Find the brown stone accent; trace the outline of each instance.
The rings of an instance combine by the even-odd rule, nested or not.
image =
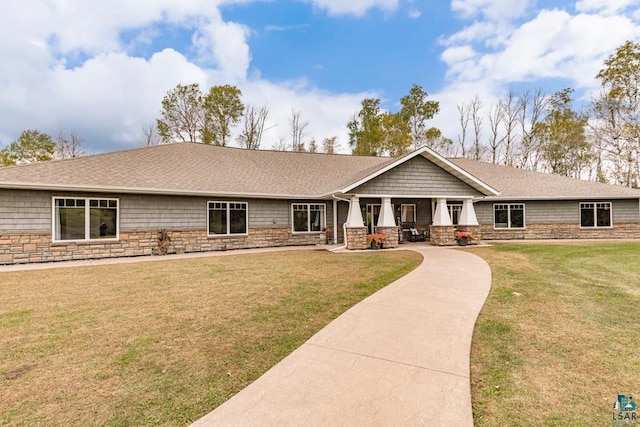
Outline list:
[[[430,225],[429,228],[430,239],[430,243],[437,246],[445,246],[454,245],[455,243],[454,226],[440,226]]]
[[[347,249],[351,250],[362,249],[367,249],[367,244],[366,240],[367,232],[367,227],[346,227],[347,243]]]
[[[483,240],[504,240],[527,239],[640,239],[640,223],[628,223],[614,224],[614,228],[580,228],[579,224],[553,223],[545,224],[527,224],[525,229],[496,229],[491,225],[482,225],[481,229]]]
[[[398,247],[398,229],[397,225],[392,227],[375,227],[376,233],[383,233],[387,236],[383,244],[383,248],[394,248]]]
[[[0,264],[6,264],[91,259],[152,255],[154,250],[158,246],[157,230],[146,230],[142,231],[121,231],[119,241],[101,241],[58,243],[51,243],[51,234],[20,234],[0,236]],[[327,240],[326,232],[312,233],[292,233],[290,228],[276,228],[250,229],[248,235],[211,237],[207,236],[206,230],[168,230],[171,240],[167,253],[200,252],[239,249],[324,244]]]

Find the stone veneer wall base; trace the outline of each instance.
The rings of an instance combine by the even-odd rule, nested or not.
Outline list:
[[[152,255],[158,246],[158,230],[144,230],[142,231],[121,231],[119,241],[104,241],[52,243],[50,234],[43,233],[39,234],[24,233],[20,234],[0,235],[0,264],[13,264],[108,258]],[[327,237],[325,232],[295,234],[288,228],[277,228],[250,229],[248,235],[208,237],[205,230],[167,230],[170,238],[167,254],[180,253],[218,251],[223,250],[326,244]]]

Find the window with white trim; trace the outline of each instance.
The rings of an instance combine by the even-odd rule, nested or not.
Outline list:
[[[292,223],[293,232],[299,233],[308,232],[317,232],[325,230],[326,216],[326,208],[324,204],[314,204],[296,203],[292,205]]]
[[[247,203],[243,202],[211,201],[208,204],[208,232],[209,236],[248,234],[248,208]]]
[[[458,225],[463,206],[462,202],[458,202],[456,201],[454,202],[447,202],[447,207],[450,218],[453,225]]]
[[[514,203],[510,204],[494,204],[494,227],[497,229],[505,228],[510,229],[520,229],[525,228],[525,205],[521,203]]]
[[[87,198],[71,198],[53,197],[54,202],[53,241],[60,241],[118,239],[119,233],[119,199]]]
[[[612,227],[612,206],[610,202],[601,202],[597,203],[589,202],[580,202],[580,227],[587,228],[596,228],[601,227],[608,228]]]
[[[401,204],[401,221],[403,224],[407,223],[412,223],[415,227],[416,217],[416,204]]]

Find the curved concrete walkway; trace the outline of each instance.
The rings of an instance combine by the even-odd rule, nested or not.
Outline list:
[[[228,401],[192,425],[197,427],[212,426],[369,426],[397,425],[410,426],[472,426],[469,353],[474,325],[490,289],[491,271],[487,264],[477,256],[460,250],[413,245],[404,248],[414,250],[424,255],[424,261],[417,269],[354,306],[320,331],[294,352]]]

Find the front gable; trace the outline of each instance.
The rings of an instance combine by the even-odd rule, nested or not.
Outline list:
[[[481,192],[469,185],[423,156],[419,155],[411,158],[358,186],[348,192],[363,195],[369,194],[374,195],[392,194],[398,196],[418,196],[431,197],[442,196],[451,197],[455,196],[466,197],[472,197],[483,196]]]

